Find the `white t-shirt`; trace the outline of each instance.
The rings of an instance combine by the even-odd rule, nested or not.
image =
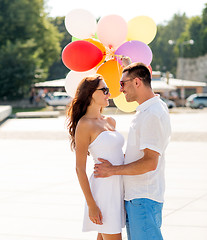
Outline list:
[[[144,174],[138,175],[124,175],[125,199],[128,201],[137,198],[147,198],[155,201],[162,202],[164,201],[164,192],[165,188],[164,169],[165,161],[164,156],[165,150],[169,142],[170,137],[171,133],[171,129],[169,113],[168,109],[165,103],[161,100],[159,96],[156,96],[146,101],[137,107],[137,111],[131,123],[128,138],[125,156],[125,164],[131,163],[140,159],[145,155],[143,150],[147,148],[155,151],[159,153],[160,155],[157,168],[153,171],[148,172]]]

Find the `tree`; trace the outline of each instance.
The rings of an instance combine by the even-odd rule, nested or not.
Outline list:
[[[187,26],[185,30],[180,37],[178,41],[180,44],[185,41],[188,41],[189,39],[193,39],[195,44],[191,45],[185,45],[184,49],[183,50],[183,57],[190,58],[194,58],[196,57],[205,55],[207,52],[207,4],[205,4],[205,7],[202,12],[202,16],[198,16],[190,18],[188,22]]]
[[[61,37],[55,26],[51,24],[44,10],[44,0],[20,0],[16,1],[2,0],[0,2],[0,70],[1,68],[0,82],[3,87],[0,91],[0,99],[10,99],[22,97],[28,94],[30,87],[32,83],[46,79],[48,70],[51,65],[57,58],[60,52],[60,47],[59,42]]]
[[[194,17],[192,17],[189,21],[185,32],[182,35],[182,39],[181,37],[180,42],[187,41],[191,39],[195,42],[194,43],[193,45],[187,44],[189,45],[185,45],[183,52],[183,57],[192,58],[194,58],[202,55],[202,41],[201,34],[202,18],[198,16]]]
[[[202,13],[202,20],[201,27],[201,31],[200,35],[201,33],[202,49],[202,55],[206,54],[207,52],[207,3],[206,3]]]
[[[186,26],[188,22],[188,19],[185,14],[174,14],[173,18],[165,25],[158,25],[157,28],[157,33],[156,37],[150,45],[151,49],[152,49],[153,55],[152,68],[156,70],[165,71],[169,71],[173,73],[174,75],[176,72],[176,60],[179,55],[179,47],[178,40],[183,32],[185,31]],[[169,45],[168,40],[173,40],[175,44],[176,45]]]
[[[17,40],[14,45],[9,40],[0,50],[0,73],[1,71],[0,80],[1,84],[0,93],[1,99],[13,99],[22,98],[28,91],[29,87],[30,87],[36,71],[35,70],[36,62],[31,53],[33,45],[29,42],[23,44]]]
[[[57,27],[58,30],[62,37],[62,39],[60,43],[61,49],[63,50],[65,46],[71,42],[72,38],[72,37],[67,31],[65,27],[65,17],[56,17],[55,19],[51,18],[50,20],[53,25]],[[57,60],[58,61],[55,61],[51,67],[50,66],[48,80],[55,79],[65,78],[67,74],[70,70],[63,64],[62,60],[61,55],[60,55]]]

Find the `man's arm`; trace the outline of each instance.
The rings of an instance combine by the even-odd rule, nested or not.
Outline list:
[[[158,163],[159,155],[161,155],[157,152],[147,148],[145,149],[144,150],[144,157],[138,160],[128,164],[115,166],[106,160],[102,159],[98,159],[103,163],[99,164],[95,164],[94,170],[94,174],[96,178],[101,178],[108,177],[114,175],[139,175],[152,171],[156,170]]]

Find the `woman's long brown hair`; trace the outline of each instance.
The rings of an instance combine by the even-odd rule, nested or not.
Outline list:
[[[100,81],[103,80],[103,76],[97,74],[93,76],[86,77],[81,81],[77,88],[76,93],[74,98],[70,104],[67,113],[67,127],[69,131],[69,134],[71,142],[71,149],[75,151],[75,133],[78,122],[81,118],[83,116],[86,114],[87,109],[91,102],[92,96],[95,91],[99,85]]]

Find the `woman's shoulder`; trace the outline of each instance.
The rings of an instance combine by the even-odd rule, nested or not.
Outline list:
[[[83,117],[78,121],[77,128],[86,129],[84,130],[89,129],[93,127],[93,123],[92,123],[91,119]]]
[[[76,139],[83,139],[81,140],[86,139],[84,140],[89,139],[90,139],[92,131],[93,131],[92,125],[90,121],[87,121],[89,120],[85,118],[81,118],[78,122],[75,133]]]

